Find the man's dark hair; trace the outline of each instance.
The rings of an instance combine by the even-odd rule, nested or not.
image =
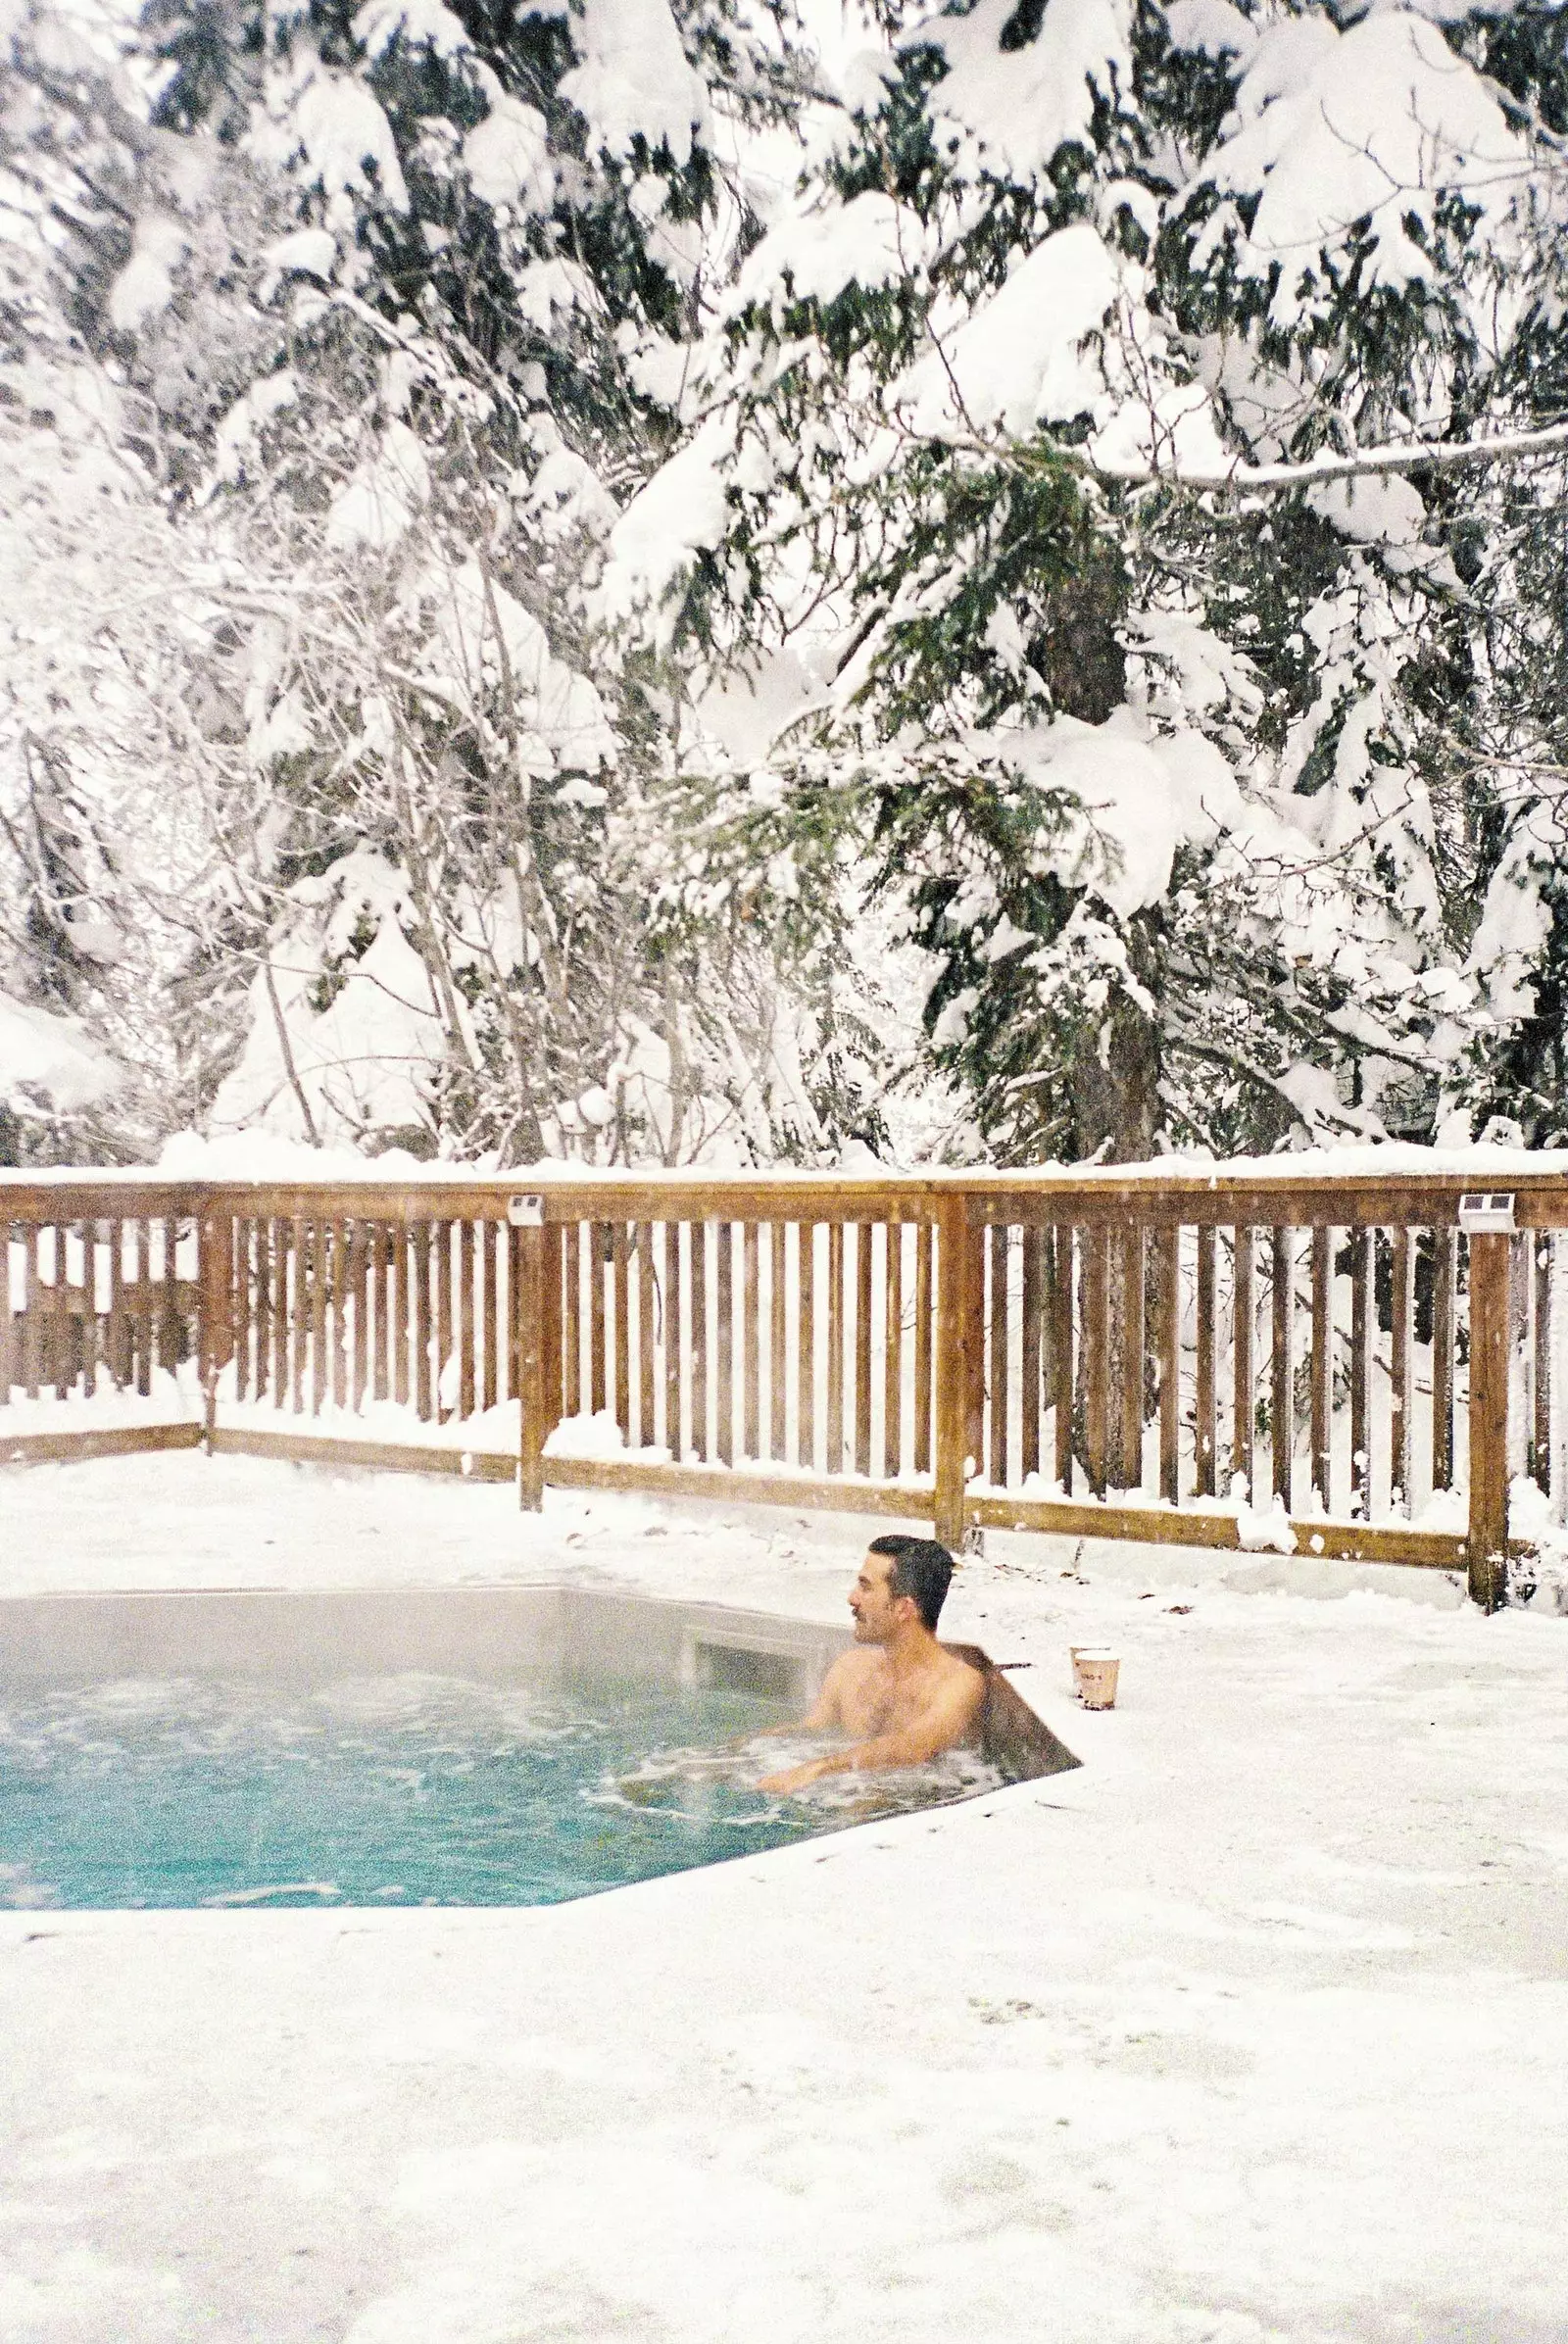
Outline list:
[[[891,1595],[908,1595],[916,1602],[926,1628],[934,1631],[956,1567],[951,1552],[937,1540],[891,1533],[871,1539],[869,1551],[893,1560],[888,1582]]]

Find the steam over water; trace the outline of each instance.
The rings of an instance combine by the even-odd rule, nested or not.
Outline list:
[[[245,1683],[125,1681],[0,1697],[0,1905],[83,1908],[547,1903],[792,1841],[863,1819],[995,1787],[1003,1778],[966,1752],[899,1776],[830,1778],[801,1798],[780,1800],[759,1790],[759,1779],[830,1745],[798,1737],[748,1738],[781,1716],[775,1704],[738,1693],[611,1686],[502,1688],[423,1674],[348,1680],[305,1691]]]

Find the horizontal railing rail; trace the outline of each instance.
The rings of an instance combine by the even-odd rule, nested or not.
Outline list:
[[[524,1505],[538,1505],[545,1485],[697,1492],[887,1512],[929,1521],[951,1544],[987,1524],[1465,1567],[1478,1601],[1502,1598],[1512,1484],[1532,1481],[1558,1521],[1568,1509],[1559,1264],[1568,1224],[1568,1174],[1548,1169],[1509,1174],[1514,1229],[1460,1230],[1461,1181],[1448,1173],[1298,1177],[1283,1160],[1255,1168],[866,1176],[552,1170],[499,1178],[459,1171],[337,1181],[174,1181],[138,1173],[0,1174],[0,1366],[1,1454],[61,1453],[74,1419],[99,1450],[192,1439],[277,1455],[326,1450],[518,1477]]]

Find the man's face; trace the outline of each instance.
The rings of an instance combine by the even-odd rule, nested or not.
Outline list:
[[[892,1557],[867,1552],[848,1600],[854,1617],[856,1641],[873,1644],[885,1643],[892,1637],[900,1622],[901,1608],[910,1598],[893,1595],[889,1586],[894,1566]]]

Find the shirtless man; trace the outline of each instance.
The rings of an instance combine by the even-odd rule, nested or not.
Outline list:
[[[776,1794],[796,1791],[826,1775],[855,1771],[872,1772],[919,1765],[964,1740],[976,1728],[985,1698],[985,1680],[977,1670],[943,1649],[933,1634],[955,1566],[947,1548],[931,1539],[895,1535],[873,1539],[848,1601],[855,1620],[856,1648],[842,1654],[828,1672],[813,1709],[798,1726],[775,1731],[813,1733],[837,1729],[851,1738],[845,1748],[764,1779],[760,1787]]]

